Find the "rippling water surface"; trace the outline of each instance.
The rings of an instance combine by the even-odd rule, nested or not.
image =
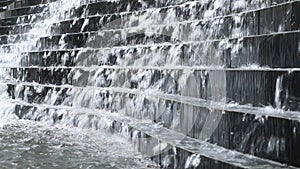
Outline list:
[[[133,168],[139,169],[148,168],[158,168],[148,160],[143,159],[141,155],[135,151],[134,146],[131,144],[123,137],[108,133],[104,131],[98,131],[84,130],[75,128],[55,127],[36,122],[21,120],[23,121],[15,121],[7,123],[0,123],[0,169],[5,168],[9,169],[14,168],[39,168],[43,169],[50,168],[85,168],[114,169]]]

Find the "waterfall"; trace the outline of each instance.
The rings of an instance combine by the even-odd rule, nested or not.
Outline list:
[[[299,166],[298,153],[291,148],[299,139],[297,131],[299,119],[300,101],[297,86],[300,81],[299,70],[299,44],[298,9],[300,4],[298,0],[270,1],[182,0],[43,0],[34,2],[13,2],[6,7],[1,14],[0,73],[0,86],[1,118],[9,120],[25,119],[35,121],[40,121],[52,126],[63,126],[94,130],[106,129],[111,132],[117,132],[131,139],[140,152],[156,161],[166,168],[221,168],[226,165],[243,168],[268,166],[273,167],[286,167],[278,162],[293,166]]]

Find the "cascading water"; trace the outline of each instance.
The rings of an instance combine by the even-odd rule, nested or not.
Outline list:
[[[127,140],[112,134],[105,134],[111,125],[112,121],[104,116],[91,120],[93,116],[92,112],[87,113],[83,110],[66,110],[62,105],[61,109],[54,107],[64,94],[74,96],[73,100],[66,99],[62,102],[72,105],[80,105],[81,99],[87,97],[86,92],[81,91],[76,94],[69,89],[66,94],[61,90],[57,90],[56,85],[47,92],[43,100],[40,100],[40,105],[34,104],[34,94],[40,94],[45,93],[45,88],[33,80],[31,84],[23,82],[30,72],[19,72],[23,79],[15,80],[6,68],[13,67],[19,70],[31,64],[29,60],[23,54],[29,51],[38,51],[41,47],[39,40],[43,37],[51,36],[57,33],[52,31],[53,25],[61,21],[74,18],[74,13],[69,11],[89,2],[62,0],[49,3],[45,7],[41,14],[36,14],[29,16],[27,23],[31,26],[28,31],[18,34],[19,30],[12,30],[7,39],[7,44],[13,44],[7,46],[3,45],[0,50],[1,58],[1,98],[0,119],[1,129],[0,154],[1,158],[0,162],[1,168],[92,168],[157,168],[154,164],[149,161],[143,159],[130,144]],[[63,49],[66,45],[62,37],[57,47],[52,49]],[[70,60],[69,55],[64,55],[61,60],[63,66]],[[23,24],[24,18],[18,17],[16,24]],[[8,93],[10,85],[7,84],[16,85],[12,93]],[[35,123],[21,119],[27,119],[40,121],[39,123]],[[46,59],[51,56],[46,55],[42,57]],[[21,110],[17,109],[21,106]]]
[[[46,154],[55,152],[53,156],[64,156],[66,151],[73,152],[68,157],[73,159],[91,154],[92,158],[81,159],[74,163],[74,167],[130,168],[155,167],[150,164],[136,161],[134,152],[125,147],[126,141],[111,147],[112,142],[120,137],[100,133],[108,130],[119,133],[130,138],[141,152],[161,164],[162,168],[240,168],[290,167],[279,163],[299,166],[298,151],[294,152],[291,146],[299,141],[298,127],[299,115],[298,89],[295,87],[299,80],[298,68],[299,44],[298,10],[300,5],[298,0],[277,1],[273,0],[264,1],[188,0],[131,0],[51,0],[30,3],[36,3],[21,17],[22,9],[8,9],[0,15],[3,19],[1,30],[9,30],[6,34],[2,32],[0,48],[1,110],[2,132],[8,136],[14,132],[18,133],[14,139],[23,143],[19,150],[16,146],[16,154],[32,150]],[[109,164],[101,159],[113,156],[121,148],[126,150]],[[46,153],[35,147],[37,143],[50,141]],[[63,161],[54,159],[52,167],[67,166]],[[100,130],[97,136],[92,136],[95,130]],[[39,123],[24,121],[25,120],[39,121]],[[122,158],[129,159],[129,163],[125,162]],[[18,128],[26,128],[19,133]],[[100,145],[97,139],[104,140]],[[42,168],[48,166],[37,164]],[[276,18],[276,13],[281,16]],[[118,166],[117,161],[122,161]]]

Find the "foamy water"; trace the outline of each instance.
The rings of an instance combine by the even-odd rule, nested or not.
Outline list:
[[[0,164],[1,168],[55,168],[81,168],[122,169],[126,168],[130,169],[159,168],[148,160],[145,160],[126,139],[116,135],[110,134],[106,131],[83,130],[76,128],[70,128],[51,126],[35,122],[23,120],[12,120],[5,123],[0,123]]]

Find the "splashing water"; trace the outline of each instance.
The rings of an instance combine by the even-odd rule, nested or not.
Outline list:
[[[186,159],[185,168],[186,169],[191,167],[196,168],[200,165],[201,158],[200,160],[200,155],[196,154],[192,154],[194,155],[189,156],[187,160]]]
[[[15,160],[7,159],[2,161],[3,166],[11,168],[19,163],[25,164],[21,167],[48,167],[43,162],[49,159],[49,167],[54,167],[58,164],[63,167],[106,168],[142,168],[148,165],[139,155],[134,152],[127,142],[116,136],[107,134],[116,124],[109,116],[143,119],[148,122],[155,122],[151,129],[169,128],[181,134],[179,140],[190,133],[199,118],[199,107],[203,106],[209,110],[203,118],[203,125],[198,139],[207,141],[218,127],[226,107],[230,110],[249,111],[253,106],[244,106],[237,104],[226,104],[227,92],[227,56],[225,52],[231,55],[232,63],[238,61],[246,42],[245,36],[253,36],[252,32],[243,26],[246,22],[243,15],[228,16],[233,28],[227,37],[227,27],[222,26],[228,20],[221,17],[229,12],[225,10],[244,11],[249,5],[254,7],[264,6],[264,2],[249,2],[242,0],[231,2],[223,0],[211,1],[188,1],[184,0],[172,1],[164,1],[171,7],[165,8],[154,8],[145,1],[138,0],[143,11],[128,12],[133,8],[129,3],[124,6],[124,12],[118,13],[118,17],[104,17],[98,12],[89,16],[89,3],[101,0],[60,0],[49,3],[44,9],[42,16],[33,15],[30,19],[31,30],[21,35],[9,35],[8,42],[12,44],[8,49],[0,48],[0,65],[6,67],[29,67],[34,73],[34,68],[23,54],[29,51],[38,51],[48,49],[56,51],[73,50],[72,54],[66,53],[60,58],[44,52],[43,60],[58,58],[59,62],[43,68],[52,76],[56,72],[68,75],[58,82],[63,84],[58,86],[51,82],[40,84],[34,81],[29,83],[27,77],[32,72],[17,69],[15,74],[8,71],[0,71],[0,78],[4,81],[22,82],[11,91],[9,84],[1,86],[0,133],[6,136],[13,135],[12,139],[0,140],[3,145],[3,152],[11,152],[12,156],[19,157]],[[124,135],[132,138],[133,143],[150,142],[154,144],[146,148],[150,156],[157,155],[173,147],[167,144],[145,136],[139,131],[132,131],[128,125],[122,123],[119,132]],[[81,47],[68,43],[73,36],[72,28],[80,24],[76,33],[87,35]],[[279,76],[276,84],[275,103],[276,109],[281,109],[282,80]],[[173,155],[167,155],[162,159],[162,167],[167,168],[173,164],[178,165],[180,160],[176,158],[176,147]],[[195,154],[187,158],[184,168],[197,168],[201,161],[199,155]],[[245,63],[239,70],[268,69],[252,63]],[[69,20],[71,29],[61,35],[62,22]],[[86,4],[80,17],[73,10]],[[41,43],[42,38],[49,38],[53,46]],[[93,32],[86,31],[94,29],[94,19],[99,17],[95,27],[102,27]],[[272,113],[274,109],[265,109],[263,114]],[[71,59],[75,59],[73,67],[67,66]],[[186,8],[185,15],[177,11],[182,8]],[[257,118],[264,124],[264,119],[260,114]],[[20,17],[16,23],[21,24],[25,21]],[[13,78],[12,75],[18,74],[23,79]],[[206,10],[200,16],[199,12],[204,6]],[[108,0],[107,2],[118,3],[118,0]],[[153,4],[160,4],[160,0],[155,0]],[[35,123],[20,119],[39,121]],[[24,163],[21,159],[27,159],[29,163]],[[33,95],[43,95],[41,99]],[[15,140],[21,145],[14,145]],[[57,77],[49,77],[52,81]],[[39,153],[39,161],[35,159]],[[270,147],[270,151],[276,148]],[[71,71],[66,73],[67,68]],[[201,101],[204,96],[205,102]]]
[[[7,85],[1,84],[0,91],[1,92],[0,99],[0,136],[0,158],[1,156],[0,164],[1,168],[105,168],[158,168],[153,163],[147,160],[137,152],[133,145],[127,140],[116,135],[109,133],[106,129],[111,127],[112,121],[106,118],[92,118],[92,114],[83,113],[79,111],[72,111],[49,109],[42,107],[25,109],[18,111],[18,106],[14,103],[9,102],[10,98],[7,92]],[[32,17],[30,23],[32,28],[17,41],[14,37],[9,35],[8,43],[14,43],[9,50],[0,49],[1,59],[1,66],[23,66],[25,63],[22,53],[29,51],[40,49],[39,39],[46,36],[50,36],[55,33],[51,29],[54,23],[73,17],[72,13],[68,13],[70,9],[78,7],[87,2],[79,0],[60,0],[49,3],[45,8],[39,20],[35,19],[37,14]],[[18,98],[14,101],[23,106],[29,105],[32,93],[30,86],[17,85],[14,95]],[[43,102],[48,105],[55,105],[61,96],[63,91],[49,90]],[[1,78],[5,80],[12,80],[8,72],[1,71]],[[65,48],[64,36],[62,36],[59,43],[58,49]],[[84,92],[76,96],[79,98],[85,97]],[[62,58],[64,63],[70,58],[67,56]],[[17,23],[23,23],[19,17]],[[27,121],[29,120],[35,120],[40,122]],[[39,92],[38,85],[35,90]],[[24,93],[24,98],[19,97]],[[44,55],[45,59],[50,56]],[[21,120],[20,118],[27,120]]]
[[[277,78],[276,83],[275,98],[275,105],[277,109],[280,109],[282,107],[281,102],[281,93],[283,89],[282,90],[283,86],[282,88],[283,79],[283,76],[281,76]]]
[[[103,132],[88,130],[82,130],[71,128],[51,127],[42,123],[38,123],[29,121],[19,121],[3,124],[0,128],[1,139],[0,140],[0,162],[1,168],[83,168],[104,168],[102,169],[117,168],[121,169],[125,168],[132,169],[157,168],[154,164],[147,160],[142,160],[142,156],[134,150],[134,147],[121,137]]]

